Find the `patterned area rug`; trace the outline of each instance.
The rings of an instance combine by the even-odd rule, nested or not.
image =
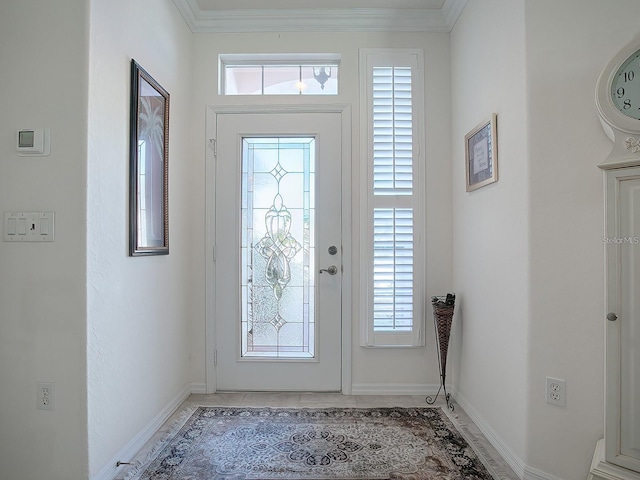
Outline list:
[[[441,408],[342,408],[312,409],[197,407],[188,411],[188,418],[152,452],[148,460],[127,473],[126,480],[247,480],[265,479],[309,480],[330,479],[353,480],[395,479],[402,480],[492,480],[493,477]]]

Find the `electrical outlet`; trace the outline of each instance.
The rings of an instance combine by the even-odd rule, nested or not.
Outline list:
[[[547,403],[563,407],[566,406],[566,385],[565,380],[558,379],[550,377],[546,377],[546,401]]]
[[[55,402],[55,383],[43,383],[37,383],[37,408],[44,410],[54,410]]]

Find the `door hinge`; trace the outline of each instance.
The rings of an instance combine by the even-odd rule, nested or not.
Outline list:
[[[214,349],[214,366],[217,366],[217,349]]]
[[[212,248],[212,256],[213,262],[216,262],[216,248],[214,245]]]
[[[209,146],[212,150],[215,158],[216,156],[217,158],[217,143],[216,139],[209,139]]]

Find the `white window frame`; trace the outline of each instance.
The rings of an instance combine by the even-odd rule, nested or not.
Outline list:
[[[426,183],[424,149],[425,130],[424,125],[425,108],[424,97],[424,52],[420,49],[359,49],[361,150],[360,200],[360,257],[361,269],[360,310],[361,314],[360,327],[360,345],[366,347],[415,347],[424,346],[425,342],[424,321],[425,317],[426,253],[426,222],[425,189]],[[373,67],[412,67],[412,105],[413,187],[411,196],[373,196]],[[413,297],[413,322],[411,331],[374,331],[373,306],[373,208],[406,208],[408,204],[413,208],[413,247],[414,257],[413,280],[414,284]]]

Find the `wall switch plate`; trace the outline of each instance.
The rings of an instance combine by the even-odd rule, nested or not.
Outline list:
[[[3,229],[4,237],[4,241],[9,242],[53,242],[55,239],[55,230],[54,226],[55,212],[4,212],[4,224]]]
[[[558,379],[550,377],[546,377],[546,402],[553,405],[562,406],[562,407],[566,406],[566,384],[565,380]]]
[[[55,384],[50,382],[42,382],[37,384],[37,408],[43,410],[54,410],[55,404]]]

